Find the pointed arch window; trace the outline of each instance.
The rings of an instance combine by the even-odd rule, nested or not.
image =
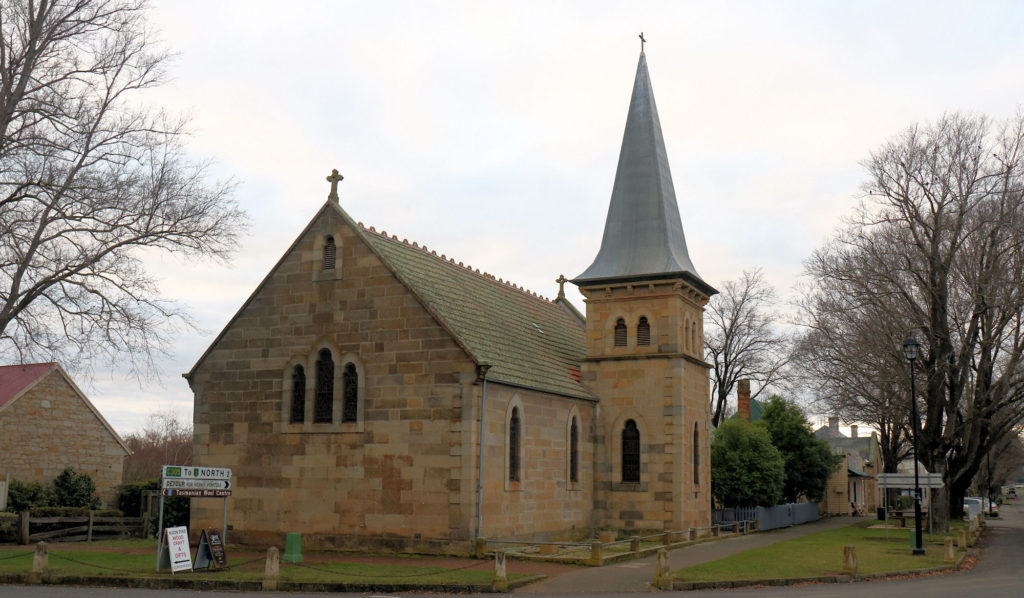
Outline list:
[[[323,250],[322,263],[322,269],[327,270],[333,270],[336,266],[336,260],[337,248],[333,236],[327,236]]]
[[[342,422],[355,422],[358,418],[358,374],[354,364],[350,362],[345,364],[343,374],[343,393],[342,416]]]
[[[316,364],[316,384],[313,423],[330,423],[333,417],[334,369],[334,363],[330,350],[325,348],[320,350]]]
[[[696,486],[700,484],[700,456],[699,431],[697,422],[695,422],[693,432],[692,444],[693,464],[692,463],[693,471],[693,482]]]
[[[691,345],[693,353],[700,355],[702,348],[698,341],[697,326],[696,322],[691,322]]]
[[[627,328],[625,322],[622,318],[619,318],[615,326],[614,333],[614,346],[619,347],[624,347],[627,343]]]
[[[290,423],[303,423],[305,418],[305,396],[306,378],[304,369],[302,365],[295,365],[292,374],[292,388],[290,418]]]
[[[640,483],[640,435],[636,422],[631,419],[626,421],[622,433],[622,483]]]
[[[573,416],[570,427],[569,449],[570,453],[569,466],[569,481],[576,484],[579,480],[579,450],[578,452],[579,437],[578,422],[576,417]]]
[[[521,429],[521,423],[518,407],[513,407],[509,421],[508,456],[508,477],[509,481],[519,482],[521,478],[520,471],[521,463],[520,465],[519,453]]]
[[[650,346],[650,328],[649,323],[646,317],[642,316],[639,320],[637,327],[637,346]]]

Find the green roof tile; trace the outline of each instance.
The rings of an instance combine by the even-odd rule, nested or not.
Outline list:
[[[580,398],[595,399],[579,382],[580,362],[584,355],[585,330],[581,321],[561,305],[443,258],[425,249],[356,225],[358,231],[385,263],[479,364],[489,364],[488,380]]]

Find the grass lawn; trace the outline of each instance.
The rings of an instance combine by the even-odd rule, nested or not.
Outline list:
[[[682,569],[674,573],[675,578],[692,581],[744,580],[818,577],[842,573],[843,546],[852,545],[856,547],[859,574],[874,574],[935,567],[943,565],[944,535],[923,535],[925,556],[912,556],[910,546],[910,530],[889,527],[887,540],[885,529],[869,529],[868,526],[879,522],[869,521],[849,527],[830,530],[740,553],[727,558]],[[951,534],[955,537],[957,526],[953,524]]]
[[[309,553],[304,564],[281,564],[281,582],[346,583],[405,583],[419,585],[464,584],[489,584],[493,576],[493,564],[488,561],[462,561],[454,568],[430,566],[333,562],[311,562]],[[169,572],[155,573],[156,548],[154,540],[129,540],[96,541],[87,545],[54,543],[49,545],[49,573],[55,575],[72,575],[122,577],[156,577],[169,576]],[[228,553],[230,569],[222,571],[181,572],[174,575],[194,579],[258,581],[263,577],[265,557],[242,559],[232,557],[230,547]],[[31,571],[34,549],[30,548],[0,549],[0,573],[27,573]],[[510,573],[509,580],[526,576]]]

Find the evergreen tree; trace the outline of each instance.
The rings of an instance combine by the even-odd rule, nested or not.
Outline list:
[[[771,506],[777,504],[782,495],[784,476],[784,465],[782,456],[772,444],[768,433],[763,427],[750,425],[747,421],[731,419],[725,421],[714,430],[711,446],[711,468],[712,494],[718,504],[725,507],[740,507]]]
[[[782,497],[787,502],[795,502],[803,498],[817,502],[824,499],[829,478],[841,460],[839,455],[834,454],[826,442],[815,437],[802,409],[793,402],[773,395],[768,401],[757,425],[766,428],[773,445],[782,456],[785,471]]]

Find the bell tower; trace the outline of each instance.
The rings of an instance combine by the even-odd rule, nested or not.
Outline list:
[[[709,297],[718,292],[699,277],[688,254],[644,51],[639,60],[601,246],[593,264],[571,282],[578,286],[586,302],[586,356],[581,368],[584,382],[600,399],[595,451],[595,526],[617,529],[670,530],[710,526],[709,365],[703,359],[703,311]]]

